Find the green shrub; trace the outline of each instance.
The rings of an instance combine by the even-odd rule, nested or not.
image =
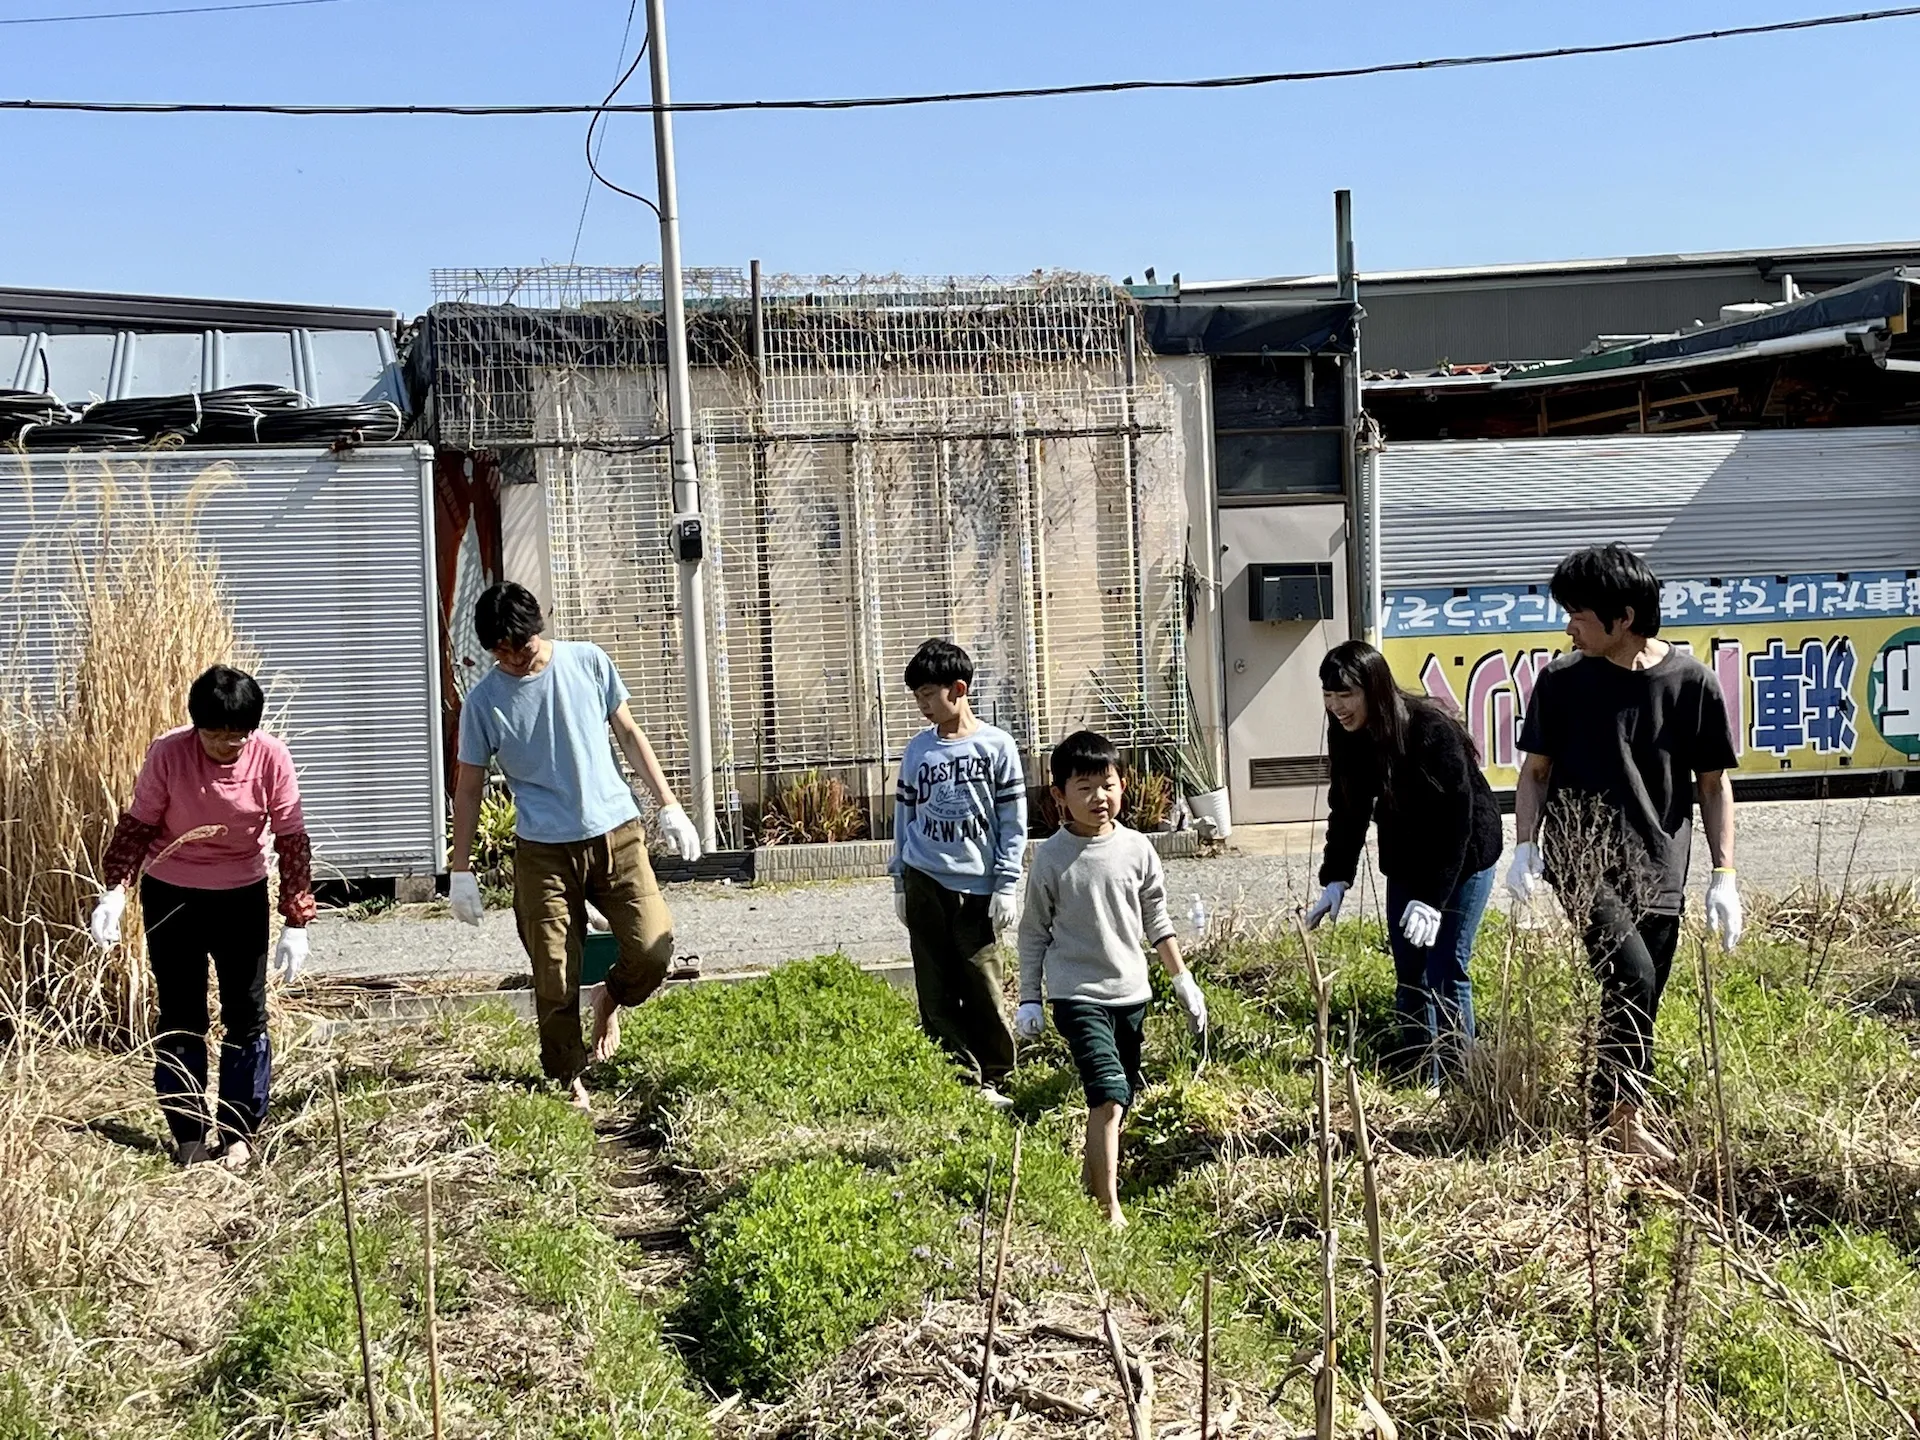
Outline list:
[[[241,1313],[222,1356],[220,1370],[240,1391],[286,1399],[302,1397],[314,1377],[357,1375],[359,1363],[355,1310],[343,1229],[329,1219],[318,1224],[303,1243],[274,1267]],[[388,1226],[361,1224],[355,1229],[370,1333],[377,1338],[401,1323],[400,1306],[382,1277],[393,1249],[393,1236]]]
[[[932,1270],[937,1211],[913,1199],[895,1180],[829,1156],[779,1167],[758,1174],[743,1193],[716,1210],[695,1238],[700,1261],[688,1294],[688,1312],[707,1377],[716,1387],[761,1396],[778,1396],[908,1299]]]
[[[641,1115],[665,1126],[703,1163],[718,1145],[737,1150],[743,1140],[777,1130],[809,1130],[831,1120],[944,1124],[971,1105],[948,1060],[920,1031],[914,1003],[840,956],[786,964],[765,978],[737,985],[692,987],[661,995],[627,1013],[616,1073],[620,1086],[637,1091]]]
[[[555,1094],[514,1090],[495,1093],[465,1122],[470,1137],[492,1149],[501,1158],[503,1174],[543,1190],[591,1190],[595,1185],[595,1137],[591,1118]]]
[[[601,1272],[612,1264],[613,1241],[605,1232],[584,1220],[564,1226],[529,1220],[492,1227],[486,1234],[486,1247],[491,1260],[536,1304],[557,1307],[591,1298],[598,1292]]]

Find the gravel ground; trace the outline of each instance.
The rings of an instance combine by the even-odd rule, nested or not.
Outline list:
[[[893,914],[888,880],[761,888],[700,884],[669,889],[680,955],[698,955],[705,971],[767,968],[784,960],[838,950],[865,964],[905,957],[905,937]],[[1737,812],[1737,862],[1747,893],[1781,893],[1815,877],[1830,885],[1911,879],[1920,869],[1920,797],[1741,804]],[[443,905],[403,907],[366,920],[324,915],[313,928],[313,971],[323,976],[377,976],[523,973],[525,963],[510,913],[490,911],[478,932],[450,920]],[[1265,827],[1236,833],[1236,845],[1222,858],[1168,862],[1170,903],[1184,932],[1196,893],[1213,915],[1230,906],[1260,916],[1284,911],[1309,899],[1322,834],[1317,827]],[[1703,845],[1696,843],[1694,892],[1702,890],[1708,862]],[[1361,901],[1370,907],[1378,904],[1378,886],[1362,878]]]

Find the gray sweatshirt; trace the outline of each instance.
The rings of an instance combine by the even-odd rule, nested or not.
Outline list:
[[[1021,1002],[1069,999],[1130,1006],[1150,999],[1150,979],[1143,944],[1154,945],[1176,933],[1166,906],[1164,874],[1158,854],[1143,834],[1118,825],[1105,836],[1081,837],[1064,828],[1034,848],[1024,913],[1018,933]]]

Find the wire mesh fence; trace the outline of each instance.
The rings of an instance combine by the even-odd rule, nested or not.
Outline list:
[[[821,767],[853,773],[856,788],[883,810],[891,765],[923,722],[900,680],[913,649],[932,635],[957,640],[975,659],[975,708],[1033,756],[1082,724],[1132,747],[1177,745],[1185,735],[1184,463],[1165,388],[1136,354],[1134,302],[1107,281],[1072,274],[1021,278],[775,277],[758,286],[734,271],[689,272],[689,331],[709,561],[708,645],[721,823],[740,841],[745,817],[781,773]],[[686,756],[679,578],[666,548],[669,502],[658,270],[548,267],[533,271],[437,271],[428,338],[434,358],[434,420],[441,443],[531,447],[547,505],[557,634],[601,643],[628,679],[636,715],[670,757]]]

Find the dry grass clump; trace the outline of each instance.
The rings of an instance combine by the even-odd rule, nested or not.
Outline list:
[[[862,838],[866,833],[866,814],[840,779],[814,768],[801,772],[782,782],[763,808],[760,824],[760,842],[768,845],[842,842]]]
[[[139,1041],[147,1031],[149,1002],[136,906],[128,911],[124,943],[103,954],[91,948],[83,928],[97,892],[95,870],[152,738],[185,721],[185,694],[193,678],[214,662],[243,661],[213,561],[195,543],[194,512],[220,475],[210,471],[176,507],[156,502],[136,461],[102,461],[96,473],[69,473],[61,503],[39,517],[17,560],[8,603],[17,627],[0,640],[0,886],[0,984],[25,1007],[54,1018],[61,1027],[89,1037]]]

